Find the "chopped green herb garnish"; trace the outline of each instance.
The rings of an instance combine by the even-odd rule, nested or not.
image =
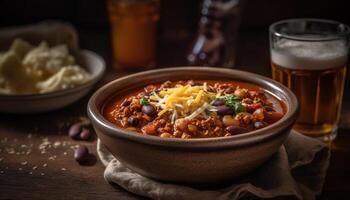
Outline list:
[[[241,112],[245,112],[246,110],[244,106],[239,102],[238,101],[235,105],[234,103],[234,110],[236,114],[240,113]]]
[[[149,102],[147,98],[146,97],[142,97],[140,100],[140,104],[143,105],[149,105]]]
[[[222,100],[226,103],[224,104],[228,106],[232,109],[233,109],[236,114],[241,113],[239,112],[244,112],[246,111],[245,107],[241,104],[241,98],[237,96],[233,95],[224,95],[226,96],[222,96],[217,99],[221,99]]]

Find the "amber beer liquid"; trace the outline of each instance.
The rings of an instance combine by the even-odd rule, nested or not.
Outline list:
[[[300,112],[299,117],[294,127],[298,131],[309,136],[322,138],[325,140],[332,140],[337,129],[337,125],[339,120],[343,94],[346,70],[347,54],[347,49],[345,45],[342,41],[324,41],[320,42],[314,41],[299,41],[282,39],[276,43],[274,48],[271,51],[272,75],[273,79],[278,81],[289,87],[297,95],[300,105]]]
[[[107,5],[111,28],[113,55],[117,65],[115,66],[118,68],[130,69],[135,68],[141,69],[145,68],[149,68],[153,66],[155,62],[156,52],[156,41],[157,23],[159,19],[159,8],[160,0],[108,0]]]

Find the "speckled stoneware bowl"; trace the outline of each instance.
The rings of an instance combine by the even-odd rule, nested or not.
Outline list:
[[[88,113],[97,134],[101,141],[113,155],[127,167],[144,176],[163,181],[186,183],[210,183],[228,180],[245,174],[255,169],[270,158],[280,147],[289,133],[297,117],[298,111],[298,102],[294,94],[286,87],[268,78],[255,74],[236,70],[202,67],[177,67],[172,68],[148,71],[127,76],[113,81],[100,88],[91,98],[88,104]],[[267,127],[254,131],[234,136],[198,139],[187,139],[165,138],[144,135],[116,127],[102,116],[101,111],[106,101],[113,95],[122,95],[135,88],[139,88],[151,83],[181,79],[179,80],[194,79],[233,80],[252,83],[266,89],[279,97],[286,105],[288,110],[282,119]]]

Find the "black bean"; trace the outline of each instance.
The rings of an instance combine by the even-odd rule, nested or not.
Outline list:
[[[80,163],[85,161],[87,160],[89,156],[89,152],[86,146],[80,146],[75,150],[74,155],[74,159],[78,162]]]
[[[227,127],[226,126],[226,131],[234,135],[235,134],[239,134],[244,133],[249,131],[248,129],[238,126],[232,125]]]
[[[83,128],[83,129],[80,134],[80,139],[84,140],[88,140],[91,136],[92,135],[90,131],[87,129]]]
[[[234,111],[229,107],[225,105],[221,105],[216,107],[217,109],[217,114],[220,115],[230,115],[234,114]]]
[[[70,128],[68,133],[69,137],[71,137],[73,139],[79,139],[79,136],[82,129],[82,127],[81,123],[77,123],[73,124]]]
[[[254,126],[257,130],[258,129],[265,127],[265,123],[258,121],[254,123]]]
[[[130,125],[134,127],[138,126],[139,122],[140,121],[136,118],[132,116],[131,115],[128,119],[129,126]]]
[[[154,107],[151,105],[143,105],[142,108],[142,112],[146,114],[147,114],[147,115],[152,117],[156,115],[156,111]]]
[[[213,100],[215,101],[211,104],[214,106],[220,106],[225,104],[225,102],[224,101],[220,99],[215,99],[217,100]]]

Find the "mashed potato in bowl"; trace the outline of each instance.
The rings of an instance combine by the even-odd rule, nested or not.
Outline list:
[[[91,79],[91,75],[83,68],[76,64],[75,59],[72,55],[70,55],[66,45],[59,45],[51,47],[44,41],[37,46],[33,46],[24,40],[16,39],[12,44],[8,51],[0,53],[0,94],[28,94],[47,93],[76,87],[85,83]]]

